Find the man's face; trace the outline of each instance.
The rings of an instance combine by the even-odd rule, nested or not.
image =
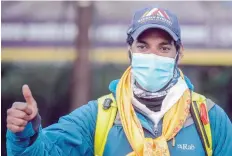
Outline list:
[[[152,53],[157,55],[166,57],[175,58],[176,54],[176,48],[174,44],[174,41],[170,35],[166,32],[160,29],[148,29],[141,34],[136,41],[134,41],[131,47],[132,52],[135,53]]]

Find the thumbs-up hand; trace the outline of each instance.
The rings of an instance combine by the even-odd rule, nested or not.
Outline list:
[[[38,113],[37,103],[36,102],[32,95],[32,94],[28,86],[29,85],[24,85],[22,88],[23,95],[26,101],[27,102],[14,102],[11,108],[7,110],[7,128],[13,132],[15,132],[14,133],[23,131],[28,122],[35,118]]]

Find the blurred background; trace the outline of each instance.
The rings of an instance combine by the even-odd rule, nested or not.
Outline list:
[[[184,57],[181,62],[180,67],[189,78],[195,86],[196,91],[210,98],[222,107],[232,120],[232,2],[221,2],[223,1],[213,2],[170,2],[166,1],[150,2],[134,2],[94,1],[96,2],[61,1],[57,2],[43,1],[39,2],[33,1],[1,1],[2,9],[1,23],[1,52],[1,85],[2,129],[1,133],[2,137],[2,155],[6,155],[5,147],[6,119],[6,110],[11,107],[12,103],[16,101],[24,101],[21,90],[23,84],[29,85],[38,104],[39,110],[42,117],[42,125],[45,127],[57,121],[59,117],[86,103],[103,95],[109,93],[108,88],[110,81],[119,78],[129,64],[126,41],[126,32],[131,21],[134,11],[140,8],[151,5],[169,9],[176,14],[179,18],[182,30],[182,38],[185,50]]]

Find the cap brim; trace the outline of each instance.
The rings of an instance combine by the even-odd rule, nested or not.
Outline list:
[[[158,28],[163,30],[169,33],[174,40],[177,41],[179,38],[176,34],[167,27],[161,25],[155,24],[149,24],[142,26],[136,29],[131,35],[134,40],[136,40],[139,36],[140,35],[146,30],[152,28]]]

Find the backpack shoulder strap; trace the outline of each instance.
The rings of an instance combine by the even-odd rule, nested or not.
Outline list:
[[[196,128],[201,140],[203,146],[207,156],[212,156],[212,140],[210,124],[207,107],[206,102],[207,101],[205,97],[202,95],[192,92],[192,102],[190,106],[190,112],[194,121]]]
[[[95,135],[94,146],[94,155],[97,156],[102,156],[104,151],[104,149],[107,139],[108,134],[113,124],[117,111],[117,107],[116,102],[114,98],[113,94],[109,94],[102,97],[97,100],[98,102],[98,113],[96,123]]]

